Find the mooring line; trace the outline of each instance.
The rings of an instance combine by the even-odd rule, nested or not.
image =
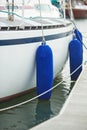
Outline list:
[[[44,92],[39,95],[36,96],[28,100],[21,103],[15,104],[17,105],[12,105],[12,106],[0,109],[0,112],[4,111],[15,108],[28,103],[29,102],[33,101],[34,100],[47,93],[54,89],[64,82],[64,80],[62,80],[62,81],[55,85],[51,88]],[[82,63],[82,64],[75,69],[70,75],[69,73],[69,76],[63,78],[66,78],[66,80],[70,78],[70,76],[74,74],[82,65],[86,65]]]

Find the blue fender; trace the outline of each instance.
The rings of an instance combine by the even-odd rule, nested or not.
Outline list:
[[[77,39],[74,39],[70,42],[69,47],[69,51],[70,65],[70,73],[71,73],[82,64],[83,60],[83,47],[81,42]],[[77,80],[77,79],[79,76],[82,70],[82,65],[75,73],[71,75],[71,80]]]
[[[74,32],[77,39],[81,42],[83,40],[81,32],[77,29],[75,29]]]
[[[53,56],[51,48],[47,45],[40,45],[37,50],[36,55],[36,80],[37,84],[36,82],[37,88],[37,94],[39,95],[44,92],[50,89],[51,87],[52,89],[53,81]],[[48,92],[45,94],[39,97],[39,99],[50,99],[52,91],[52,90],[49,92]]]

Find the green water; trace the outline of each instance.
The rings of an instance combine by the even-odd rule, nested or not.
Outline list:
[[[26,130],[33,127],[34,126],[57,115],[60,111],[70,92],[70,86],[71,88],[70,80],[69,78],[66,82],[66,78],[64,79],[65,75],[66,77],[66,72],[69,73],[69,68],[67,64],[62,74],[55,79],[54,85],[64,80],[64,82],[55,88],[52,93],[51,99],[48,101],[43,101],[36,99],[26,104],[19,107],[18,107],[8,110],[1,112],[0,113],[0,130]],[[29,99],[35,96],[36,96],[36,91],[34,91],[30,94],[28,94],[26,95],[11,101],[8,103],[4,103],[0,104],[0,108],[3,107],[7,107],[9,105],[15,104]]]
[[[57,115],[58,115],[64,104],[73,86],[73,84],[71,84],[70,78],[67,78],[67,77],[69,73],[69,66],[68,61],[61,75],[56,78],[54,84],[56,84],[62,81],[65,81],[60,85],[59,85],[53,90],[51,98],[49,101],[40,101],[37,99],[34,100],[24,105],[8,110],[1,112],[0,113],[0,130],[26,130],[31,128],[36,125],[49,119]],[[84,36],[84,40],[86,45],[87,43],[87,33],[86,29],[87,25],[87,19],[85,20],[77,20],[75,21],[78,28],[79,29],[83,32]],[[29,99],[37,95],[35,91],[31,93],[16,99],[9,102],[9,105],[12,105]],[[8,103],[2,103],[1,105],[0,103],[0,108],[8,106]],[[85,54],[84,55],[85,58],[83,59],[87,59],[87,51],[85,48],[84,50]]]

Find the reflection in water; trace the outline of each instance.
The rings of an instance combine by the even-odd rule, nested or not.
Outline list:
[[[43,122],[53,117],[58,114],[63,106],[63,105],[66,100],[68,96],[68,94],[70,90],[70,81],[68,82],[67,83],[64,79],[64,82],[56,87],[52,92],[52,95],[50,100],[39,100],[37,99],[30,102],[26,104],[16,108],[6,111],[0,113],[0,130],[5,130],[3,129],[12,130],[26,130],[33,127],[34,126]],[[31,95],[29,94],[25,96],[21,97],[19,101],[23,100],[28,98],[28,99],[33,97],[36,96],[36,92],[33,92]],[[62,81],[63,80],[63,76],[62,75],[58,76],[55,80],[54,85]],[[16,102],[19,100],[17,98],[16,101],[13,102]]]
[[[52,114],[53,116],[53,113],[51,109],[50,101],[48,100],[49,101],[44,100],[46,101],[38,100],[38,102],[36,108],[36,115],[35,116],[36,120],[36,124],[38,124],[50,118],[51,116]]]
[[[31,128],[57,115],[58,115],[58,114],[63,106],[65,101],[66,101],[67,98],[70,91],[70,85],[71,87],[70,80],[66,82],[64,79],[63,75],[61,75],[59,76],[55,79],[54,84],[55,85],[61,82],[62,81],[63,81],[62,84],[58,85],[52,92],[52,95],[50,100],[39,100],[37,99],[30,102],[26,104],[16,108],[3,112],[0,113],[0,130],[6,130],[4,129],[11,130],[26,130]],[[14,103],[19,101],[20,102],[26,99],[26,100],[35,96],[36,96],[36,92],[33,92],[30,96],[30,94],[24,96],[19,99],[17,98],[15,102],[14,100]],[[12,100],[11,103],[13,102]]]
[[[70,89],[70,93],[75,83],[75,81],[71,82]]]

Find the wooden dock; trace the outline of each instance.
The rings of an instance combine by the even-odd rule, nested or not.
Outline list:
[[[85,67],[82,72],[77,81],[70,94],[61,111],[59,115],[40,124],[35,127],[34,127],[30,130],[87,130],[87,65],[85,65]]]

